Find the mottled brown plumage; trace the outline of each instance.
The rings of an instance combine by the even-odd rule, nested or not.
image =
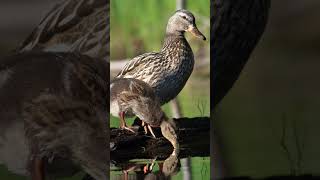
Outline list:
[[[160,126],[161,119],[164,114],[162,111],[157,111],[160,109],[160,105],[156,97],[152,88],[142,81],[130,78],[121,78],[113,80],[110,84],[110,100],[111,112],[114,116],[118,116],[118,112],[125,112],[126,116],[131,117],[135,115],[149,124],[153,126]]]
[[[78,166],[97,179],[107,179],[108,159],[108,129],[109,120],[108,116],[109,104],[107,100],[109,96],[108,80],[109,78],[108,63],[82,55],[67,53],[28,52],[10,56],[0,60],[0,73],[1,77],[0,84],[0,161],[8,167],[14,173],[25,175],[30,175],[35,179],[41,175],[41,169],[53,169],[54,174],[44,174],[48,176],[69,176],[78,171]]]
[[[110,30],[109,21],[109,1],[103,0],[63,0],[58,3],[49,11],[45,17],[29,36],[21,45],[17,50],[20,52],[26,52],[32,50],[58,52],[76,52],[88,55],[91,57],[109,60],[109,28]]]
[[[160,52],[156,52],[146,53],[138,56],[129,61],[125,66],[122,71],[118,74],[116,78],[133,78],[141,80],[147,83],[154,89],[156,94],[159,99],[161,105],[176,97],[183,88],[192,72],[194,64],[194,56],[191,48],[184,36],[184,32],[189,32],[196,36],[205,40],[205,36],[198,30],[195,23],[195,19],[191,12],[184,10],[178,10],[169,20],[167,26],[163,47]]]
[[[179,146],[175,130],[176,128],[174,123],[172,120],[168,119],[164,112],[161,109],[158,99],[155,94],[153,89],[146,83],[140,80],[135,79],[131,78],[117,78],[111,82],[110,87],[110,105],[111,107],[110,112],[115,116],[120,116],[122,122],[121,124],[122,128],[125,128],[125,123],[124,116],[137,116],[140,120],[144,122],[151,132],[154,135],[150,126],[155,127],[161,127],[161,131],[164,137],[169,140],[172,144],[174,148],[174,155],[179,151]],[[120,114],[124,113],[124,115]]]

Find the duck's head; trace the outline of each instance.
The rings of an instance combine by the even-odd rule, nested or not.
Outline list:
[[[177,10],[173,16],[171,16],[168,22],[167,27],[167,33],[172,34],[177,34],[187,32],[189,32],[196,37],[201,38],[204,40],[206,40],[206,38],[198,29],[195,22],[195,18],[192,13],[186,10],[182,9],[178,10]]]
[[[178,156],[180,151],[178,139],[177,132],[177,127],[175,123],[172,119],[167,118],[165,114],[163,116],[163,120],[160,125],[161,131],[163,136],[169,141],[170,141],[174,149],[171,155],[176,156]]]

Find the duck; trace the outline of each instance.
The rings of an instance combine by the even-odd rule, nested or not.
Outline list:
[[[109,33],[110,29],[109,22],[109,1],[103,0],[92,0],[88,1],[70,0],[65,0],[63,1],[59,1],[44,17],[41,21],[26,38],[15,50],[15,52],[19,53],[31,51],[58,52],[75,52],[87,55],[93,58],[98,58],[109,62],[109,39],[110,41]]]
[[[110,113],[114,116],[120,116],[120,124],[121,128],[130,130],[130,128],[126,126],[125,117],[136,116],[142,121],[144,128],[146,134],[148,129],[154,138],[156,137],[151,127],[160,127],[162,135],[171,143],[174,149],[172,153],[176,155],[179,153],[179,147],[178,138],[176,132],[177,128],[173,120],[168,118],[161,108],[160,103],[155,93],[153,88],[143,81],[137,79],[131,78],[117,78],[110,82]]]
[[[185,37],[185,32],[189,32],[196,37],[206,40],[206,38],[197,28],[194,15],[190,11],[183,9],[179,9],[168,19],[164,41],[162,48],[159,52],[151,52],[140,55],[130,60],[117,75],[115,78],[133,78],[141,80],[145,82],[155,90],[155,94],[159,99],[161,105],[167,103],[178,95],[185,85],[193,70],[194,62],[194,56],[191,48]]]
[[[108,146],[109,103],[106,101],[109,97],[109,80],[108,63],[88,56],[74,53],[36,52],[32,51],[10,55],[0,60],[0,163],[6,166],[12,173],[29,177],[33,180],[42,180],[48,177],[69,177],[80,171],[84,171],[97,180],[106,180],[108,176],[109,157]]]

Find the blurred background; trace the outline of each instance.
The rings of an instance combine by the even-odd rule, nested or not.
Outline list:
[[[111,0],[110,17],[111,30],[110,35],[111,79],[118,73],[127,61],[138,55],[148,52],[155,52],[160,51],[163,41],[168,18],[173,15],[176,10],[177,4],[181,1],[165,0],[160,1],[154,0],[139,0],[135,1],[129,0]],[[193,51],[195,58],[195,67],[192,74],[184,88],[178,97],[181,108],[182,116],[189,117],[209,116],[210,110],[210,59],[210,41],[203,41],[186,32],[186,37]],[[203,158],[194,157],[188,160],[190,165],[186,166],[182,162],[182,170],[171,179],[209,179],[210,175],[209,170],[210,162],[209,157]],[[210,0],[198,0],[200,1],[185,0],[186,9],[191,11],[195,17],[198,29],[209,39],[210,23]],[[162,107],[170,118],[174,115],[171,108],[170,102]],[[111,117],[111,127],[119,127],[119,119]],[[111,178],[120,178],[122,171],[111,172]],[[184,174],[182,173],[186,171],[190,171]],[[128,124],[131,124],[130,119]]]
[[[261,177],[275,175],[311,173],[315,175],[320,175],[320,154],[319,136],[320,118],[319,110],[320,104],[320,85],[319,81],[320,73],[320,26],[319,22],[320,14],[320,2],[316,0],[284,0],[280,1],[272,1],[268,25],[262,38],[250,58],[241,75],[233,88],[217,107],[214,124],[216,133],[219,134],[221,150],[225,164],[226,176],[246,176]]]
[[[0,57],[5,56],[3,55],[8,55],[10,51],[18,47],[19,44],[23,42],[32,31],[40,22],[40,21],[53,6],[59,0],[30,0],[26,1],[14,0],[0,0],[0,40],[1,38],[0,45]]]

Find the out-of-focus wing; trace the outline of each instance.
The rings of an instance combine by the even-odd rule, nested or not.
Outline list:
[[[109,0],[63,0],[52,8],[45,17],[22,44],[18,49],[19,52],[24,52],[32,50],[59,52],[76,52],[88,55],[94,58],[101,58],[107,60],[109,59],[109,12]]]

